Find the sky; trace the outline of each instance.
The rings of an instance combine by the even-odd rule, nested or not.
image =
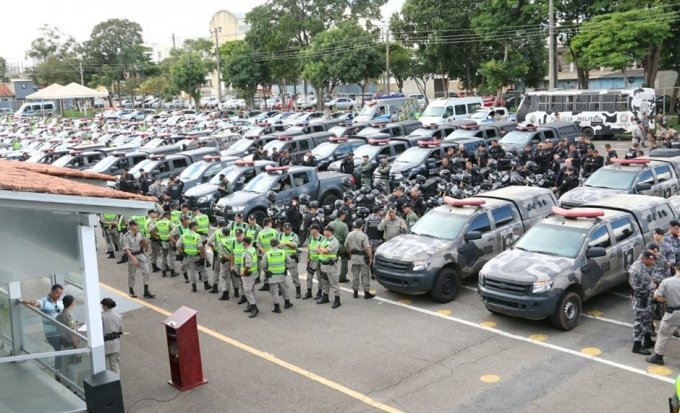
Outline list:
[[[44,24],[56,26],[63,32],[73,36],[79,41],[87,40],[92,29],[97,24],[110,18],[123,18],[137,22],[142,26],[145,43],[149,46],[161,49],[169,48],[172,44],[173,32],[179,45],[186,38],[209,37],[208,24],[214,13],[220,10],[227,10],[239,17],[258,5],[263,4],[267,0],[224,0],[220,2],[207,0],[193,0],[186,2],[151,0],[116,0],[112,1],[72,0],[59,1],[49,0],[34,0],[29,4],[18,1],[2,2],[3,23],[0,28],[0,55],[10,63],[24,61],[26,52],[32,40],[39,36],[39,28]],[[390,0],[382,9],[383,16],[389,17],[393,12],[399,10],[404,0]]]

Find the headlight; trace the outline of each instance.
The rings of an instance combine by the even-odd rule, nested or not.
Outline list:
[[[478,283],[480,286],[484,286],[484,279],[485,277],[483,272],[481,270],[478,274]]]
[[[239,206],[233,206],[231,207],[232,211],[237,212],[243,212],[245,210],[245,206],[243,205]]]
[[[545,292],[550,290],[553,284],[553,280],[549,280],[545,281],[538,281],[533,283],[532,292],[533,293],[540,293]]]
[[[421,261],[414,261],[413,264],[413,271],[423,271],[427,269],[430,265],[430,260],[425,260]]]
[[[206,203],[210,201],[210,196],[200,196],[196,201],[197,204],[201,204]]]

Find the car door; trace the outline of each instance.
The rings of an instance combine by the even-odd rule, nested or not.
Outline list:
[[[491,220],[487,211],[482,211],[472,217],[465,234],[473,231],[481,233],[481,239],[466,242],[461,249],[462,255],[466,257],[465,268],[462,270],[467,273],[474,273],[480,270],[483,265],[494,256],[496,240],[496,235],[491,229]]]
[[[651,169],[643,169],[638,176],[635,182],[633,189],[634,193],[646,195],[652,195],[661,196],[661,194],[655,193],[655,184],[656,184],[653,173]],[[649,190],[638,191],[636,187],[640,184],[651,184],[651,189]]]
[[[282,175],[272,187],[269,191],[274,191],[277,195],[277,202],[287,204],[291,199],[295,191],[292,183],[290,174],[285,174],[287,175]]]
[[[605,248],[606,253],[604,257],[586,258],[586,263],[581,269],[581,285],[589,298],[601,291],[597,287],[607,285],[606,279],[611,277],[617,266],[618,258],[616,247],[612,242],[611,236],[608,226],[604,223],[600,223],[591,230],[586,242],[587,249],[582,253],[586,254],[588,248],[597,247]]]
[[[678,193],[678,180],[669,164],[664,165],[660,165],[653,168],[656,184],[653,191],[656,197],[657,196],[668,198]]]
[[[602,280],[600,291],[604,291],[613,287],[621,283],[626,280],[626,275],[630,266],[642,252],[643,245],[644,241],[642,236],[637,229],[637,226],[633,224],[631,217],[627,216],[622,216],[611,221],[610,226],[615,245],[617,258],[613,266],[611,275]]]
[[[517,239],[519,239],[522,234],[522,224],[517,215],[514,208],[511,205],[507,204],[492,209],[491,212],[494,224],[494,231],[496,235],[496,244],[494,250],[494,255],[511,248]]]

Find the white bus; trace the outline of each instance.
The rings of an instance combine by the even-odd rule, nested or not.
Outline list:
[[[651,88],[631,89],[585,90],[559,90],[526,92],[520,104],[517,115],[517,121],[535,124],[541,124],[557,121],[573,121],[580,127],[582,136],[590,138],[597,136],[607,136],[624,133],[630,133],[636,124],[635,119],[647,114],[650,118],[650,127],[653,127],[653,120],[656,113],[655,91]]]

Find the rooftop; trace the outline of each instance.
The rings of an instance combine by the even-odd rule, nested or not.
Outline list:
[[[15,95],[11,88],[6,85],[2,84],[0,84],[0,97],[14,97]]]

